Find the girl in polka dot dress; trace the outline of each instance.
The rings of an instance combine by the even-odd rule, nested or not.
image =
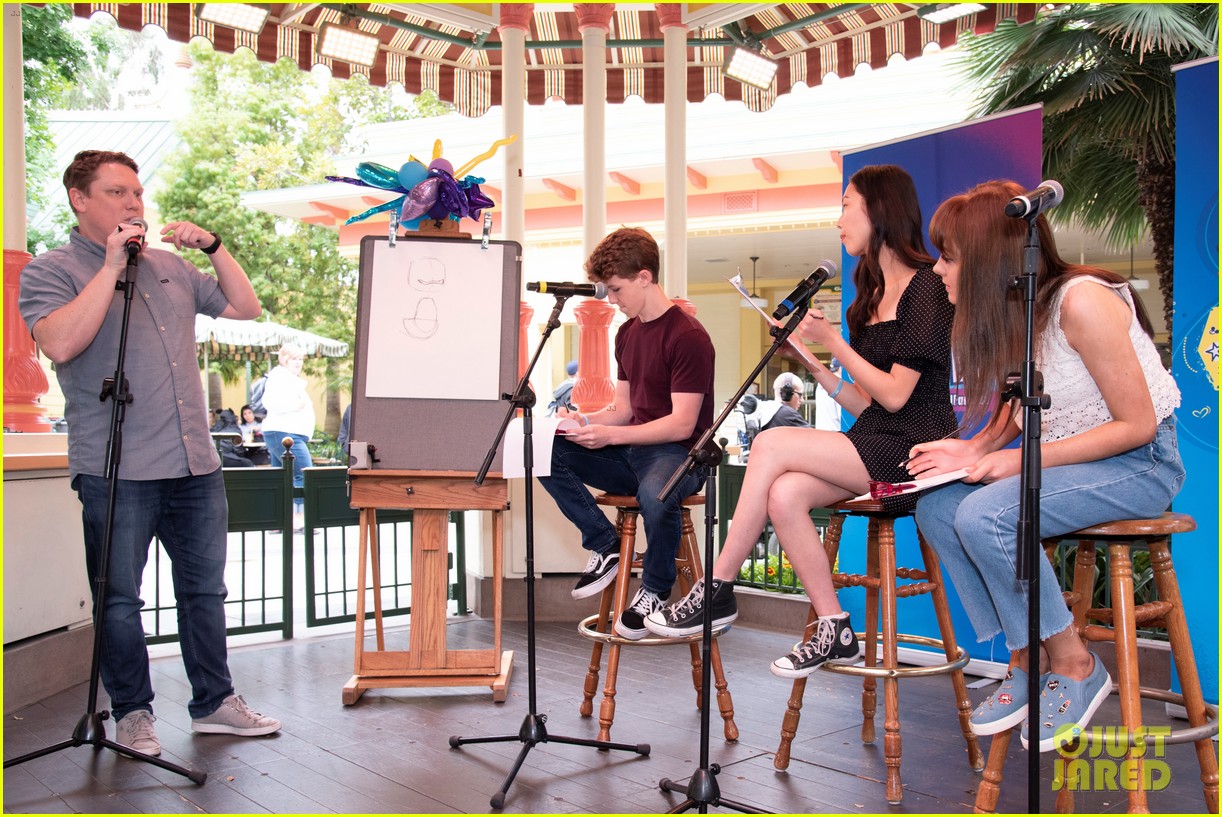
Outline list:
[[[817,310],[811,310],[796,331],[803,339],[824,345],[840,362],[849,382],[821,366],[812,370],[815,380],[844,410],[858,419],[847,433],[801,428],[772,428],[756,437],[731,528],[713,570],[713,625],[724,625],[737,617],[732,583],[769,519],[820,620],[813,638],[771,664],[774,673],[783,677],[805,677],[827,662],[854,661],[860,651],[847,614],[839,605],[825,552],[809,511],[866,493],[871,481],[895,482],[911,478],[901,464],[915,444],[953,435],[957,425],[949,398],[950,332],[954,311],[923,242],[921,213],[914,184],[906,171],[894,165],[866,166],[853,175],[846,188],[838,228],[845,251],[859,259],[853,276],[858,293],[846,312],[851,343]],[[645,625],[659,635],[688,635],[701,631],[703,611],[703,584],[699,584],[681,601],[650,616]],[[885,499],[893,510],[911,509],[916,499],[908,495]]]

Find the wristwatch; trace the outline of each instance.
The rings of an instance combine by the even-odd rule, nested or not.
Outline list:
[[[212,244],[206,247],[202,247],[201,251],[206,254],[211,255],[218,251],[222,244],[222,238],[215,232],[209,232],[215,238]]]

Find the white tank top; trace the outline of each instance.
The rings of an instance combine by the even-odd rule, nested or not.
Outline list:
[[[1040,337],[1036,354],[1037,367],[1044,377],[1045,391],[1051,398],[1051,407],[1041,413],[1043,441],[1051,442],[1081,433],[1113,419],[1095,381],[1078,354],[1069,344],[1061,327],[1061,315],[1063,300],[1069,289],[1084,282],[1105,286],[1124,299],[1132,312],[1134,308],[1127,285],[1122,283],[1114,284],[1093,276],[1077,276],[1066,281],[1054,297],[1046,330]],[[1145,333],[1133,312],[1128,331],[1153,402],[1156,419],[1161,421],[1170,415],[1180,403],[1180,392],[1170,373],[1164,368],[1153,342]]]

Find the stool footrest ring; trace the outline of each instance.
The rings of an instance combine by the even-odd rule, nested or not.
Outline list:
[[[652,646],[682,644],[702,641],[702,633],[698,633],[688,636],[658,636],[650,635],[637,640],[628,639],[618,635],[611,628],[606,632],[601,632],[595,629],[595,625],[599,616],[595,614],[585,618],[578,622],[577,627],[579,634],[588,639],[608,644],[614,644],[636,646]],[[713,629],[713,636],[717,637],[731,628],[730,624]]]
[[[929,666],[886,668],[877,666],[871,667],[828,663],[823,666],[822,670],[841,674],[882,678],[891,678],[922,677],[947,674],[960,670],[970,662],[970,657],[962,647],[957,647],[957,656],[954,660]],[[937,648],[945,651],[943,640],[923,636],[904,634],[896,634],[896,642]],[[866,635],[862,632],[855,633],[860,641],[864,641]],[[879,644],[883,640],[880,633]]]

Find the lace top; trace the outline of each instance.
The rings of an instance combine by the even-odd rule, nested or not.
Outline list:
[[[1047,329],[1040,337],[1036,355],[1038,368],[1044,377],[1045,389],[1051,400],[1051,407],[1042,412],[1042,437],[1047,443],[1072,436],[1110,421],[1112,417],[1094,380],[1078,353],[1070,346],[1061,327],[1061,312],[1064,297],[1070,288],[1086,281],[1111,288],[1133,309],[1131,295],[1126,284],[1114,284],[1092,276],[1077,276],[1066,281],[1053,299]],[[1180,403],[1180,392],[1173,378],[1163,366],[1153,342],[1144,332],[1134,313],[1127,332],[1137,354],[1153,402],[1156,418],[1159,422],[1169,416]]]

